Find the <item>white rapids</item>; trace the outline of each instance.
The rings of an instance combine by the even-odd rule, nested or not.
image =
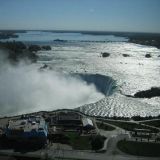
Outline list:
[[[41,45],[48,44],[52,47],[51,51],[38,51],[39,59],[37,64],[37,68],[39,68],[46,64],[56,72],[64,72],[71,75],[75,74],[80,75],[81,78],[88,83],[93,83],[99,92],[103,93],[102,99],[89,104],[82,104],[78,109],[83,112],[91,115],[104,116],[120,116],[129,117],[137,115],[144,116],[150,116],[148,115],[156,116],[160,114],[160,97],[157,97],[149,99],[145,99],[126,97],[123,95],[132,95],[138,91],[143,90],[149,89],[152,87],[160,87],[160,50],[154,47],[147,46],[135,44],[127,42],[127,39],[123,37],[110,36],[104,35],[91,35],[76,33],[63,33],[37,32],[32,31],[25,33],[19,33],[19,37],[17,40],[23,41],[27,43],[37,43]],[[104,58],[101,56],[100,52],[108,52],[111,56]],[[101,79],[104,76],[109,77],[114,81],[105,81]],[[145,55],[150,54],[152,58],[146,58]],[[55,39],[61,39],[66,41],[60,41],[56,42]],[[94,75],[99,75],[97,79],[92,77]],[[83,78],[85,74],[92,76]],[[123,54],[127,54],[129,56],[124,58]],[[77,106],[72,106],[72,108],[77,108]],[[113,91],[116,85],[118,87]],[[45,108],[43,109],[47,109],[47,108],[44,103]]]

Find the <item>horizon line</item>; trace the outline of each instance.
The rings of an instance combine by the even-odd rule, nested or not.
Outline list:
[[[105,32],[111,33],[115,32],[113,33],[137,33],[152,34],[160,34],[160,32],[150,32],[136,31],[118,31],[104,30],[78,30],[72,29],[74,30],[66,29],[0,29],[0,31],[45,31],[60,32],[78,32],[76,33],[81,32],[98,32],[105,33]]]

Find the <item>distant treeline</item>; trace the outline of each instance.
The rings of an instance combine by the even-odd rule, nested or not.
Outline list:
[[[28,45],[28,46],[26,45],[22,42],[13,41],[11,42],[0,42],[0,47],[4,49],[7,49],[9,51],[9,55],[8,56],[9,60],[11,60],[15,62],[17,62],[21,59],[28,59],[32,62],[36,62],[38,58],[37,54],[36,53],[37,51],[42,50],[51,50],[51,47],[50,46],[46,46],[32,45]]]
[[[133,43],[142,44],[140,45],[154,46],[158,48],[159,50],[160,48],[160,35],[159,34],[157,35],[146,35],[132,36],[129,38],[129,42]]]
[[[24,33],[27,31],[21,30],[0,30],[0,39],[5,39],[14,38],[18,38],[19,36],[15,33]]]
[[[14,32],[0,32],[0,39],[5,39],[14,38],[18,38],[18,34],[17,36]]]
[[[56,30],[57,31],[49,30],[44,30],[47,32],[64,33],[77,33],[93,35],[113,35],[115,36],[128,38],[128,41],[132,43],[135,43],[143,45],[154,46],[158,48],[160,48],[160,33],[143,33],[125,32],[115,32],[97,31],[74,31]],[[28,31],[22,30],[0,30],[0,39],[18,38],[18,35],[15,33],[24,33]]]

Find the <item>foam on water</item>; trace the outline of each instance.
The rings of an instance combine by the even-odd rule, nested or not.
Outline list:
[[[48,32],[46,33],[36,33],[26,32],[29,35],[23,34],[16,40],[33,41],[40,41],[44,44],[43,40],[51,45],[52,49],[51,51],[42,51],[38,52],[39,58],[40,56],[38,63],[36,64],[39,68],[44,63],[49,65],[54,71],[61,72],[65,72],[71,74],[77,74],[87,83],[91,83],[92,78],[92,82],[100,92],[107,96],[98,102],[85,105],[83,105],[78,109],[83,112],[91,115],[112,116],[131,116],[136,115],[147,116],[151,115],[155,116],[160,114],[160,98],[158,97],[150,99],[135,99],[123,96],[121,93],[134,95],[133,94],[140,90],[144,90],[149,89],[154,86],[160,87],[160,56],[160,50],[154,47],[139,45],[131,43],[125,42],[119,42],[117,39],[116,42],[108,42],[104,43],[96,42],[81,42],[81,40],[90,40],[94,41],[99,40],[107,40],[107,36],[86,35],[70,33],[66,34],[60,33],[52,34]],[[101,83],[101,76],[90,78],[87,77],[92,74],[92,76],[97,74],[102,75],[107,77],[111,77],[115,80],[118,87],[116,92],[111,95],[105,92],[108,81],[103,80]],[[71,41],[56,43],[52,41],[57,38],[59,39],[70,40],[75,40],[75,42]],[[101,57],[100,52],[106,52],[110,53],[110,56],[106,58]],[[151,58],[144,58],[147,53],[151,54]],[[130,57],[123,57],[123,54],[128,54]],[[73,106],[74,109],[78,106]],[[48,35],[50,38],[49,40]]]
[[[96,102],[104,97],[103,93],[101,93],[100,86],[98,85],[99,78],[95,79],[97,80],[96,82],[94,78],[91,78],[95,75],[88,75],[87,81],[79,77],[83,75],[76,75],[64,73],[56,72],[52,70],[43,70],[38,67],[37,64],[29,64],[29,65],[24,62],[18,63],[20,64],[14,65],[10,64],[6,57],[7,52],[0,50],[0,103],[1,109],[0,116],[13,115],[21,114],[39,111],[43,110],[50,111],[61,108],[73,108],[86,104]],[[109,78],[105,77],[104,82],[107,82]],[[91,80],[89,82],[90,76]],[[98,75],[95,76],[99,77]]]
[[[160,86],[159,81],[160,83],[160,64],[159,66],[160,57],[158,57],[160,54],[160,50],[154,47],[143,46],[131,43],[122,42],[102,43],[92,43],[73,43],[66,46],[62,44],[58,46],[52,45],[53,59],[47,63],[52,66],[54,69],[68,72],[95,73],[104,75],[109,76],[116,80],[118,88],[117,90],[121,90],[121,92],[115,94],[110,97],[107,97],[100,101],[96,103],[82,106],[80,110],[84,112],[92,115],[111,116],[132,116],[136,115],[147,116],[151,115],[154,116],[160,114],[160,107],[158,104],[160,98],[156,98],[151,100],[147,99],[135,99],[126,97],[121,95],[120,93],[129,94],[133,95],[135,93],[140,90],[145,90],[150,88],[154,86]],[[102,58],[100,55],[101,52],[109,52],[110,56],[106,58]],[[149,53],[153,56],[150,58],[145,58],[145,54]],[[123,57],[124,53],[129,55],[129,57]],[[102,89],[107,84],[102,83]]]
[[[109,97],[105,97],[105,98],[95,103],[87,104],[76,109],[86,114],[91,115],[97,116],[101,116],[106,117],[104,116],[111,117],[115,116],[119,117],[123,117],[142,116],[142,117],[149,116],[158,116],[160,113],[160,109],[158,106],[156,107],[152,105],[145,102],[143,102],[139,100],[127,97],[125,97],[119,94],[116,94]]]

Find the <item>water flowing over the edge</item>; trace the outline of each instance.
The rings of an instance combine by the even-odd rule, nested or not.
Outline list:
[[[87,82],[87,84],[94,84],[97,90],[102,93],[106,96],[110,96],[114,91],[116,88],[116,81],[111,78],[111,77],[103,75],[97,74],[72,74],[72,75],[82,79],[83,80]]]

